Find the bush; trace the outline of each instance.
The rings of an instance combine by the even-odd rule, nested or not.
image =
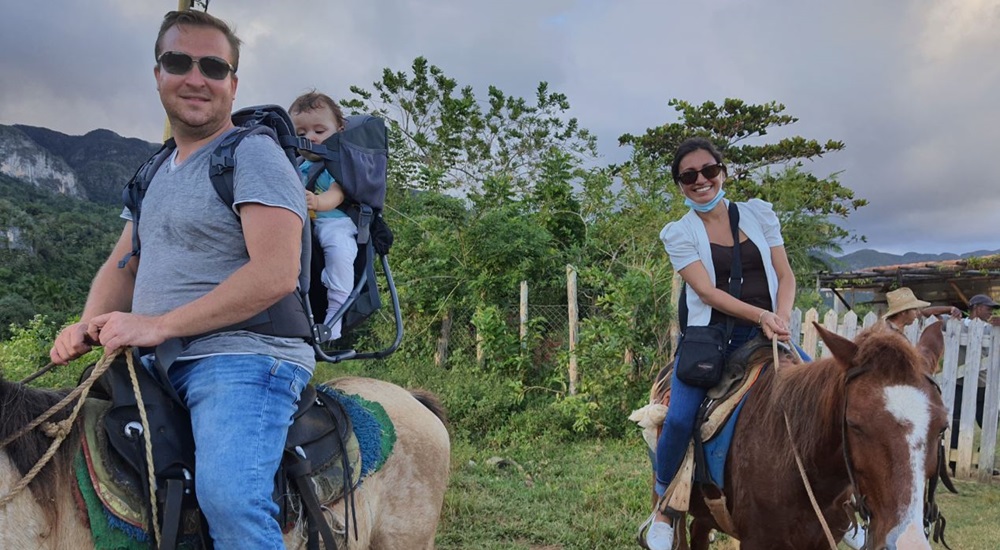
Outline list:
[[[35,316],[26,326],[11,326],[11,337],[0,343],[0,366],[5,379],[17,381],[30,375],[49,363],[49,351],[60,328],[48,322],[43,316]],[[72,387],[77,385],[80,374],[86,366],[95,362],[100,358],[101,350],[94,350],[66,366],[58,366],[40,378],[32,382],[32,386],[53,388]]]

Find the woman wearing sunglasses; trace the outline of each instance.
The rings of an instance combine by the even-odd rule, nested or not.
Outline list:
[[[740,299],[730,295],[730,274],[732,270],[734,237],[730,222],[729,205],[723,187],[727,175],[722,155],[710,141],[702,138],[692,138],[683,142],[674,153],[672,176],[690,209],[681,219],[667,224],[659,234],[672,263],[686,284],[687,326],[725,325],[728,315],[734,321],[726,356],[762,331],[767,338],[790,339],[789,325],[796,284],[783,244],[779,222],[770,204],[757,199],[737,204],[739,214],[738,233],[742,271]],[[708,389],[690,385],[678,379],[675,368],[671,381],[671,400],[656,451],[656,492],[661,498],[679,468],[694,431],[697,411]],[[672,547],[674,531],[670,517],[661,512],[662,506],[658,507],[640,530],[640,543],[650,550],[667,550]]]

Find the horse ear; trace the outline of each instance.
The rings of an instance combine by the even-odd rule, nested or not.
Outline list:
[[[834,357],[840,361],[845,367],[849,367],[853,365],[854,359],[858,349],[857,345],[851,341],[828,330],[814,320],[813,324],[817,330],[820,337]]]
[[[917,349],[925,364],[924,366],[927,373],[933,375],[938,369],[939,362],[944,352],[944,326],[940,320],[926,327],[921,335],[917,345]]]

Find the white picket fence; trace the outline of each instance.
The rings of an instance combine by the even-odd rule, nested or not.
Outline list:
[[[998,406],[1000,402],[1000,329],[978,320],[966,324],[958,320],[948,320],[945,326],[945,350],[941,368],[935,377],[942,389],[942,397],[949,414],[949,428],[944,438],[948,444],[951,440],[951,420],[955,410],[961,411],[957,449],[951,449],[949,460],[956,463],[956,477],[990,483],[995,465],[998,422]],[[791,333],[797,335],[800,346],[815,359],[828,354],[812,322],[817,321],[827,329],[852,340],[859,331],[876,323],[879,317],[873,313],[867,314],[860,322],[856,314],[850,311],[840,317],[833,311],[828,311],[821,321],[815,308],[803,313],[797,309],[792,314]],[[982,427],[978,450],[975,441],[977,392],[981,372],[985,372],[985,401]],[[932,318],[905,327],[904,333],[910,341],[916,343],[923,329],[936,320]],[[970,380],[963,384],[963,393],[956,404],[955,388],[957,380]]]

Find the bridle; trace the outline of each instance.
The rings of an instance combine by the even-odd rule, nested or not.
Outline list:
[[[944,433],[940,437],[938,452],[938,467],[935,473],[928,481],[924,499],[924,534],[951,550],[944,538],[944,531],[947,522],[935,503],[935,491],[939,478],[949,491],[957,493],[948,473],[944,443]],[[848,370],[845,379],[841,424],[842,428],[842,445],[844,462],[850,483],[854,502],[852,506],[861,520],[859,527],[868,531],[872,514],[866,499],[857,482],[850,456],[849,440],[847,436],[848,384],[872,370],[872,366],[858,366]],[[939,385],[930,374],[922,374],[937,391],[939,395],[942,393]],[[867,539],[861,550],[871,550],[871,539]]]
[[[872,514],[865,496],[861,491],[854,472],[854,468],[850,459],[850,448],[847,434],[848,388],[849,384],[862,375],[872,370],[871,366],[852,367],[848,370],[845,378],[843,402],[841,418],[841,439],[844,462],[850,484],[854,502],[852,506],[861,520],[859,527],[868,530]],[[863,550],[870,548],[870,543],[867,539]]]

